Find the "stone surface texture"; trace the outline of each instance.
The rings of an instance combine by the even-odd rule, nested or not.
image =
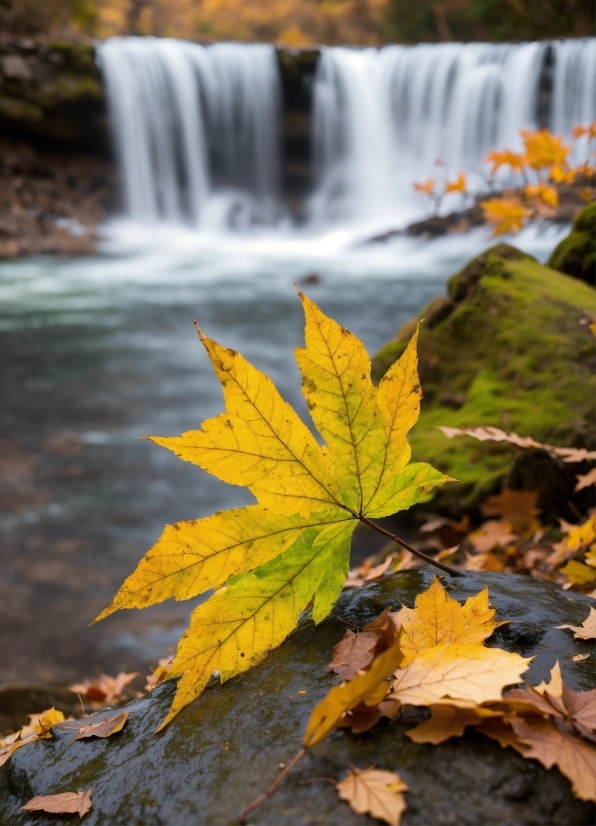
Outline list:
[[[188,707],[161,733],[154,734],[172,699],[176,684],[169,682],[125,707],[131,713],[124,731],[106,740],[71,742],[73,735],[54,728],[55,737],[18,749],[0,771],[0,822],[17,826],[43,826],[55,822],[50,816],[18,810],[30,797],[91,787],[94,808],[85,819],[86,824],[220,824],[237,822],[237,813],[265,789],[299,749],[310,710],[338,680],[326,668],[333,648],[348,627],[365,625],[387,606],[413,605],[416,595],[430,585],[431,572],[406,571],[342,595],[332,615],[317,628],[306,618],[288,640],[256,668],[222,686],[214,681],[202,696]],[[344,777],[349,764],[397,771],[410,787],[403,824],[592,824],[595,807],[572,798],[569,782],[556,770],[546,771],[539,764],[474,733],[435,747],[416,745],[406,737],[407,723],[394,722],[358,736],[339,730],[307,755],[276,793],[249,817],[252,824],[365,824],[373,821],[350,811],[328,783],[299,786],[301,780],[319,776]],[[461,601],[488,584],[498,619],[510,619],[488,642],[534,659],[527,677],[532,684],[544,679],[558,658],[566,681],[576,690],[589,690],[594,684],[594,646],[554,627],[565,622],[581,623],[592,601],[587,597],[567,594],[552,584],[522,576],[477,573],[445,581],[453,597]],[[575,663],[571,658],[576,653],[588,653],[590,658]]]

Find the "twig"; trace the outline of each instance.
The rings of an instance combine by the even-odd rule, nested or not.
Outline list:
[[[337,782],[335,779],[328,777],[315,777],[312,778],[301,780],[298,783],[299,786],[304,786],[319,782],[324,782],[332,784],[333,786],[337,786]]]
[[[272,794],[305,754],[306,751],[303,747],[300,751],[283,770],[269,788],[259,797],[243,810],[239,814],[238,819],[241,824],[246,824],[246,816],[268,798]]]
[[[373,522],[361,514],[357,516],[362,522],[385,536],[391,539],[405,549],[422,559],[426,562],[442,570],[452,576],[465,576],[465,572],[447,565],[437,560],[414,548],[398,536],[386,530]]]

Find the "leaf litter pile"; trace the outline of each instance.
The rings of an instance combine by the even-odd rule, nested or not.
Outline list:
[[[162,659],[146,680],[146,692],[171,676],[179,678],[174,702],[160,729],[201,693],[214,673],[223,682],[257,664],[293,630],[306,609],[316,624],[328,616],[341,591],[426,562],[456,577],[471,569],[528,573],[595,596],[596,579],[596,512],[573,525],[560,519],[554,542],[551,527],[541,525],[536,492],[507,489],[487,499],[481,510],[488,520],[475,528],[465,516],[459,522],[431,517],[421,528],[417,549],[372,521],[430,500],[433,489],[452,480],[426,463],[412,462],[408,434],[419,417],[421,393],[417,369],[417,329],[406,349],[375,389],[370,378],[370,359],[362,343],[300,293],[306,315],[306,348],[295,351],[309,412],[326,445],[321,446],[269,380],[238,354],[199,334],[223,388],[226,412],[177,437],[151,437],[153,441],[227,482],[248,487],[258,504],[168,526],[97,620],[120,609],[148,607],[169,598],[190,599],[211,589],[216,592],[196,609],[174,657]],[[266,792],[239,815],[240,822],[276,789],[305,753],[340,728],[358,735],[394,721],[418,721],[406,734],[416,743],[438,744],[471,728],[549,769],[555,765],[570,781],[575,797],[596,801],[596,690],[576,693],[565,684],[557,661],[548,680],[535,687],[522,683],[531,659],[485,644],[498,625],[486,588],[460,606],[436,577],[412,608],[384,612],[364,628],[346,631],[327,668],[343,678],[312,711],[303,739],[303,747]],[[356,812],[399,826],[409,789],[397,773],[385,768],[349,766],[345,779],[312,778],[334,783],[338,796]],[[54,709],[30,717],[30,724],[0,741],[0,766],[17,748],[51,736],[54,725],[74,733],[72,741],[111,737],[124,729],[129,712],[75,720]],[[126,699],[123,691],[139,675],[122,673],[70,686],[94,710]],[[552,447],[493,428],[442,428],[448,438],[462,435],[548,449],[568,462],[594,460],[596,455],[583,450]],[[22,809],[83,816],[91,809],[91,789],[34,797]],[[352,534],[360,522],[381,533],[393,543],[355,569],[348,570]],[[559,625],[579,640],[596,640],[596,610],[592,608],[581,626]],[[596,483],[594,470],[578,476],[578,491]]]

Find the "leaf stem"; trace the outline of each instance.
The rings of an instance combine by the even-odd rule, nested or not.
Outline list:
[[[241,824],[246,824],[246,816],[268,798],[272,794],[305,754],[306,751],[303,747],[298,753],[283,770],[267,790],[259,797],[248,806],[238,815],[238,819]]]
[[[452,576],[463,576],[466,574],[461,570],[455,569],[427,555],[421,551],[414,548],[398,536],[386,530],[373,522],[361,514],[357,516],[363,523],[392,540],[408,551],[422,559],[429,564],[438,568]]]

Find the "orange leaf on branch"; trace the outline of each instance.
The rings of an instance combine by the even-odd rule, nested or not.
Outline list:
[[[516,233],[521,230],[532,213],[516,198],[496,198],[480,202],[487,222],[495,225],[493,231],[493,237],[497,237],[503,234],[510,233]]]
[[[486,161],[492,164],[491,174],[495,174],[496,171],[503,166],[509,166],[513,172],[520,172],[524,169],[526,162],[523,155],[509,150],[492,150],[486,157]]]
[[[570,150],[569,146],[563,145],[561,137],[553,135],[544,128],[538,131],[520,130],[525,147],[525,159],[527,164],[537,171],[554,165],[565,166]]]
[[[467,191],[467,182],[465,174],[460,173],[455,180],[451,182],[447,182],[445,189],[445,194],[456,193],[460,194],[465,195]]]

